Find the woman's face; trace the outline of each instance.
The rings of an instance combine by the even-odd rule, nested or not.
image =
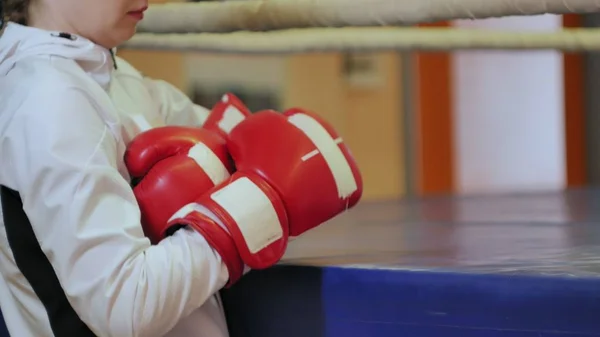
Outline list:
[[[148,7],[148,0],[34,0],[31,5],[30,14],[30,25],[35,27],[66,32],[79,35],[107,48],[112,48],[130,39],[135,33],[137,24],[143,18],[143,11]]]

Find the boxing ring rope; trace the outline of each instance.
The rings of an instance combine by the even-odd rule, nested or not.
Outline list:
[[[509,32],[468,29],[402,28],[310,28],[260,33],[256,32],[237,32],[225,34],[206,33],[202,34],[165,34],[139,33],[124,46],[128,48],[137,49],[195,51],[250,54],[255,53],[283,54],[287,53],[337,51],[414,50],[487,49],[548,49],[569,51],[600,50],[600,29],[572,29],[555,32]]]
[[[377,26],[394,26],[460,19],[477,19],[515,15],[561,14],[600,12],[600,0],[235,0],[225,2],[175,3],[158,4],[150,7],[139,27],[139,32],[156,33],[219,33],[244,30],[253,31],[267,31],[283,29],[316,27]]]
[[[493,18],[491,17],[600,12],[600,0],[250,0],[235,0],[226,2],[172,3],[152,5],[140,25],[137,34],[123,47],[133,49],[175,50],[232,53],[288,53],[328,51],[424,50],[477,49],[549,49],[569,51],[600,50],[600,29],[567,29],[555,32],[511,32],[478,30],[474,29],[398,27],[407,25],[442,20]]]

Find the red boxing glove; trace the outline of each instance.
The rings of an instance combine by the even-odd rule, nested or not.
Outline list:
[[[222,96],[220,101],[215,104],[203,126],[203,128],[217,133],[225,139],[228,139],[230,131],[242,121],[251,114],[250,110],[244,105],[241,100],[231,93],[227,93]]]
[[[228,239],[213,243],[233,257],[229,259],[222,255],[230,271],[231,282],[235,282],[235,277],[241,274],[244,264],[254,269],[261,269],[271,266],[280,260],[286,249],[289,236],[296,236],[321,224],[355,205],[362,195],[362,179],[356,163],[346,146],[330,125],[314,114],[294,108],[283,114],[272,111],[264,111],[249,116],[230,132],[229,148],[238,170],[227,181],[216,187],[180,212],[171,220],[170,225],[190,225],[207,236],[219,235]]]
[[[152,129],[140,134],[131,141],[125,154],[125,163],[134,181],[138,181],[133,190],[140,207],[142,218],[142,226],[147,237],[155,244],[167,235],[167,222],[175,212],[185,205],[193,201],[200,195],[228,178],[233,171],[233,163],[228,153],[225,140],[216,134],[200,128],[193,128],[173,126]]]

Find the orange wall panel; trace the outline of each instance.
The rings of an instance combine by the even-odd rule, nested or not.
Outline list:
[[[580,53],[564,53],[563,62],[564,62],[565,112],[566,169],[567,175],[566,180],[568,187],[581,186],[586,183],[585,133],[584,88],[584,74],[583,55]],[[581,27],[581,17],[575,14],[563,15],[563,27]]]
[[[418,138],[416,142],[417,146],[416,152],[417,156],[416,170],[418,178],[418,194],[441,194],[454,192],[454,144],[453,129],[451,52],[420,52],[415,54],[416,72],[416,109],[418,132],[416,133]],[[421,25],[425,27],[449,27],[450,23],[442,22],[438,23]]]

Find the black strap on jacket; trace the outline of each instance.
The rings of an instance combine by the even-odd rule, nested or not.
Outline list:
[[[0,29],[2,29],[4,25],[5,18],[4,17],[4,5],[5,1],[4,0],[0,0]]]
[[[86,324],[81,320],[68,301],[51,264],[42,250],[36,237],[31,224],[23,209],[23,205],[19,193],[1,185],[1,199],[4,222],[9,244],[18,267],[30,284],[46,310],[53,333],[57,337],[88,337],[95,336]]]

